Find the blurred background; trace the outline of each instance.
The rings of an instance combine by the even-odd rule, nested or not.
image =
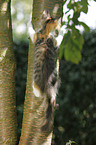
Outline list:
[[[95,145],[96,143],[96,15],[95,17],[96,9],[96,3],[91,0],[89,1],[89,5],[88,7],[89,9],[87,14],[82,13],[80,17],[80,21],[81,20],[87,24],[90,28],[90,32],[84,32],[82,27],[79,27],[80,30],[84,38],[84,45],[82,51],[82,59],[80,63],[78,64],[74,64],[70,62],[66,62],[64,57],[61,59],[60,64],[60,71],[61,85],[57,98],[57,103],[59,107],[57,109],[55,113],[54,132],[52,145],[65,145],[69,140],[73,140],[74,141],[79,145]],[[31,10],[31,0],[27,1],[26,0],[20,1],[18,0],[14,1],[12,0],[12,4],[11,8],[12,18],[13,38],[14,42],[14,51],[17,65],[16,76],[16,100],[17,104],[18,126],[18,141],[20,135],[22,122],[23,108],[24,99],[26,87],[27,63],[28,65],[28,49],[29,45],[28,38],[29,38],[27,25],[29,20],[30,20]],[[64,15],[64,19],[66,20],[67,19],[66,15]],[[64,9],[65,11],[67,8],[65,4]]]

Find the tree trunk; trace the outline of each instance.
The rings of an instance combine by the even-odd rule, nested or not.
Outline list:
[[[34,96],[32,88],[32,84],[33,66],[34,46],[30,39],[29,44],[29,48],[28,63],[27,80],[26,94],[24,108],[23,124],[22,127],[21,136],[19,145],[51,145],[52,136],[53,126],[53,118],[55,117],[52,117],[52,120],[49,122],[50,126],[51,126],[49,130],[45,130],[45,131],[41,129],[42,125],[45,121],[46,117],[46,112],[48,105],[48,101],[45,99],[47,98],[39,97]],[[58,19],[61,16],[62,12],[62,10],[60,10],[62,3],[63,3],[62,0],[57,0],[59,1],[53,0],[35,0],[33,1],[32,22],[33,26],[36,31],[41,27],[41,16],[44,10],[48,9],[51,15],[52,13],[52,11],[55,5],[58,5],[59,8],[59,12],[57,14]],[[54,112],[52,115],[54,116]]]
[[[10,5],[11,1],[9,0],[0,0],[0,63],[1,61],[0,66],[0,144],[3,145],[15,145],[17,140],[17,125],[16,114],[15,89],[15,82],[14,78],[15,68],[15,61],[13,51],[13,45],[12,34],[11,17],[11,13]]]

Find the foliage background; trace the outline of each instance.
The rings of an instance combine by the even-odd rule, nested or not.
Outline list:
[[[55,140],[56,141],[55,145],[59,145],[58,144],[62,145],[67,141],[70,139],[75,141],[80,145],[92,145],[96,144],[96,137],[95,139],[96,133],[96,83],[96,32],[95,30],[89,33],[84,33],[84,40],[85,40],[82,52],[82,61],[77,65],[65,61],[64,58],[61,60],[60,67],[60,75],[62,83],[59,91],[59,95],[57,98],[57,103],[59,103],[59,110],[56,111],[55,118],[55,124],[54,128]]]
[[[65,60],[64,55],[62,58],[60,62],[60,71],[61,85],[57,98],[57,104],[59,104],[59,106],[56,111],[55,115],[54,132],[52,145],[65,145],[69,140],[73,140],[79,144],[80,145],[92,145],[96,144],[96,90],[96,36],[96,30],[94,30],[83,34],[84,40],[84,44],[81,55],[82,55],[82,59],[80,63],[76,64],[69,62]],[[18,126],[18,141],[19,139],[22,123],[23,107],[24,99],[26,86],[26,82],[28,54],[28,41],[27,24],[30,18],[30,14],[31,10],[29,4],[27,4],[25,0],[23,3],[18,0],[14,1],[12,1],[12,6],[13,4],[12,11],[13,28],[14,42],[14,51],[17,65],[16,76],[16,92],[17,104]],[[64,48],[64,43],[62,46],[62,50],[66,49]],[[29,1],[29,2],[31,6],[31,1]],[[79,39],[77,43],[80,43]],[[71,18],[68,19],[71,20]]]

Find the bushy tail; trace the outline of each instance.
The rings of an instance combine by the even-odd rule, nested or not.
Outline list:
[[[51,101],[51,98],[49,94],[47,94],[46,98],[47,96],[46,100],[47,104],[45,105],[47,105],[46,112],[45,120],[43,125],[41,129],[43,131],[45,131],[49,132],[50,130],[50,133],[53,129],[54,115],[54,111],[55,103]]]

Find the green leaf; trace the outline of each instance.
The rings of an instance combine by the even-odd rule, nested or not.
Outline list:
[[[88,4],[87,0],[81,0],[81,4],[82,6],[81,11],[87,14],[88,10]]]
[[[85,31],[89,32],[90,30],[90,28],[83,22],[79,22],[79,25],[82,25],[84,27]]]
[[[81,55],[81,50],[84,42],[83,37],[76,28],[72,33],[72,34],[68,39],[66,45],[65,43],[64,55],[66,60],[69,61],[70,61],[77,64],[81,61],[82,56]]]
[[[60,46],[60,50],[59,57],[61,59],[63,55],[64,51],[64,46],[67,42],[67,41],[71,34],[70,35],[70,31],[68,31],[64,36],[62,42]]]
[[[73,32],[69,31],[65,34],[62,42],[60,48],[59,58],[61,59],[64,53],[64,56],[67,61],[70,61],[76,64],[77,64],[81,61],[82,55],[81,57],[81,52],[83,45],[84,41],[83,37],[80,33],[79,30],[74,27],[73,29],[72,27],[72,31]]]
[[[79,50],[76,50],[76,48],[72,42],[71,38],[67,41],[69,42],[65,45],[65,49],[64,54],[66,60],[69,61],[70,61],[77,64],[80,62],[81,58],[81,54]]]
[[[77,48],[81,51],[82,47],[84,43],[84,41],[83,37],[80,33],[78,29],[74,28],[72,32],[72,40],[74,44],[74,46],[75,44]]]

